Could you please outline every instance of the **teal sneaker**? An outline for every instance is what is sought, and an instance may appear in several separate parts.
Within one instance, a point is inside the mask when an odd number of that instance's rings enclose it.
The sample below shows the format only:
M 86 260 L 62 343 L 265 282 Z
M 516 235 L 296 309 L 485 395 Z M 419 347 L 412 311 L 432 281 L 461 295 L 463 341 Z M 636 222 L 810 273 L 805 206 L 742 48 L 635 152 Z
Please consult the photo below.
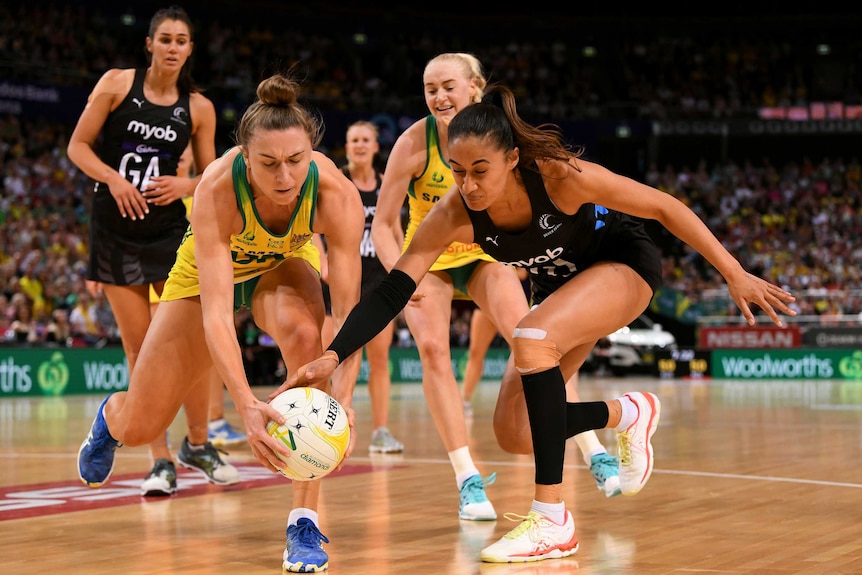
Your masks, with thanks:
M 496 476 L 495 472 L 483 479 L 479 474 L 471 476 L 463 483 L 460 489 L 460 502 L 459 517 L 466 520 L 483 521 L 496 520 L 497 516 L 496 511 L 486 495 L 485 487 L 494 483 Z
M 122 447 L 120 443 L 110 435 L 104 416 L 104 407 L 110 397 L 110 395 L 100 404 L 87 437 L 81 445 L 78 454 L 78 471 L 81 481 L 86 485 L 94 488 L 99 487 L 107 481 L 113 471 L 115 460 L 115 451 L 117 447 Z
M 286 546 L 283 556 L 283 571 L 287 573 L 302 573 L 321 572 L 328 569 L 328 555 L 323 549 L 323 543 L 329 543 L 329 539 L 323 535 L 313 521 L 307 518 L 300 518 L 295 525 L 288 526 L 286 533 Z
M 606 453 L 593 455 L 591 458 L 590 471 L 596 483 L 599 490 L 604 493 L 607 499 L 621 494 L 619 474 L 619 459 Z

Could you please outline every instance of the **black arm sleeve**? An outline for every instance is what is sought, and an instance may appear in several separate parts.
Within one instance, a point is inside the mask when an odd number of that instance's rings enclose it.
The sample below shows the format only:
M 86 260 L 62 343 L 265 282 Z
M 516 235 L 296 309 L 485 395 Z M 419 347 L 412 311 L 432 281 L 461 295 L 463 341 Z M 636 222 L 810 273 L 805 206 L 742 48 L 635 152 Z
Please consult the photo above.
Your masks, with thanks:
M 328 348 L 336 353 L 340 362 L 361 348 L 389 324 L 406 305 L 416 289 L 416 284 L 410 276 L 394 268 L 378 286 L 357 304 L 347 317 L 344 324 Z

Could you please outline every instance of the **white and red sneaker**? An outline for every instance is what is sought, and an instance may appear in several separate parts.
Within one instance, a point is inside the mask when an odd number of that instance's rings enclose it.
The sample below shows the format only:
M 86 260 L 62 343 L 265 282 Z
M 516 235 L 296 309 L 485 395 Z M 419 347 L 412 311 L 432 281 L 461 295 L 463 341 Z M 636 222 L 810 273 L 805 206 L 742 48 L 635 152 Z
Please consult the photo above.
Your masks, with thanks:
M 638 410 L 638 415 L 635 421 L 625 430 L 618 433 L 618 452 L 620 463 L 619 473 L 620 477 L 620 489 L 623 495 L 635 495 L 644 487 L 651 475 L 653 469 L 654 455 L 650 440 L 656 430 L 659 420 L 661 405 L 659 399 L 652 393 L 632 392 L 622 396 L 634 402 Z
M 570 512 L 566 510 L 566 520 L 561 526 L 540 513 L 531 510 L 527 516 L 508 513 L 503 516 L 514 521 L 521 520 L 520 524 L 495 543 L 482 550 L 481 561 L 496 563 L 531 562 L 564 557 L 574 554 L 578 549 L 578 544 L 573 517 Z

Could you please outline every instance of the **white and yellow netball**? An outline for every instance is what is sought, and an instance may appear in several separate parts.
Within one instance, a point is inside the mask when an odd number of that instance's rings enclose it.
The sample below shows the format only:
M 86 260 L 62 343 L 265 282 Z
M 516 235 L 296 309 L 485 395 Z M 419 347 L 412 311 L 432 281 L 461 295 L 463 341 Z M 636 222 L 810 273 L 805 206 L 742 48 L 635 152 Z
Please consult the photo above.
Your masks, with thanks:
M 298 387 L 282 392 L 269 403 L 285 417 L 285 424 L 279 425 L 271 419 L 267 426 L 267 432 L 291 451 L 290 457 L 280 457 L 286 464 L 281 473 L 294 481 L 307 481 L 322 478 L 334 470 L 342 460 L 349 446 L 350 432 L 347 412 L 334 398 L 320 389 L 309 387 Z

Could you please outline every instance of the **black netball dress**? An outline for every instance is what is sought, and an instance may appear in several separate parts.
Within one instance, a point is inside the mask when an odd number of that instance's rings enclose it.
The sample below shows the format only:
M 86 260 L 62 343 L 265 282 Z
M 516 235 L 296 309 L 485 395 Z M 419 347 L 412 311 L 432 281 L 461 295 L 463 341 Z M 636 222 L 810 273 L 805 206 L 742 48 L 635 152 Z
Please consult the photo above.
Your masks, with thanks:
M 488 254 L 499 261 L 528 270 L 531 287 L 531 304 L 535 306 L 579 272 L 600 261 L 616 261 L 628 265 L 644 278 L 654 291 L 661 285 L 661 263 L 658 250 L 640 222 L 625 214 L 611 210 L 597 204 L 583 204 L 576 214 L 570 215 L 561 212 L 549 198 L 541 176 L 535 169 L 535 164 L 533 169 L 524 168 L 520 171 L 532 209 L 532 222 L 526 229 L 515 232 L 507 232 L 496 227 L 486 212 L 467 209 L 474 231 L 474 240 Z
M 165 206 L 149 205 L 149 213 L 142 219 L 123 218 L 107 185 L 97 181 L 93 195 L 90 224 L 90 251 L 88 279 L 112 285 L 142 285 L 165 280 L 176 258 L 176 252 L 188 225 L 185 204 L 180 199 Z M 110 114 L 105 123 L 99 154 L 103 161 L 114 168 L 140 190 L 145 189 L 154 176 L 176 175 L 179 159 L 190 139 L 192 129 L 188 93 L 182 94 L 174 104 L 166 106 L 155 105 L 147 101 L 144 95 L 145 69 L 138 69 L 129 93 L 117 109 Z

